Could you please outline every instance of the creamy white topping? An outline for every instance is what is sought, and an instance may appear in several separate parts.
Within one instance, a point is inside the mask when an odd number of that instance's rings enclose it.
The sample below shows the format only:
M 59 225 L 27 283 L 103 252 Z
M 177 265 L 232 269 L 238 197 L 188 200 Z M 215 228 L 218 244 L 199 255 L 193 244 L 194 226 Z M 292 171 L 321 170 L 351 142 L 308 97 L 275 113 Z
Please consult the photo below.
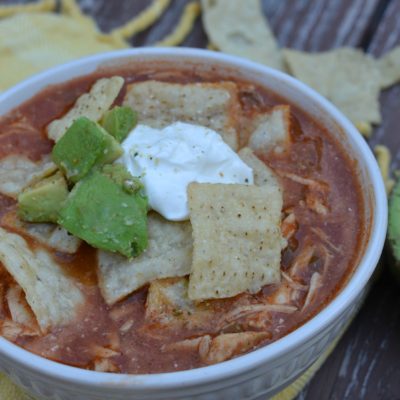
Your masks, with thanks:
M 162 129 L 156 129 L 143 125 L 137 125 L 130 133 L 122 144 L 124 153 L 120 160 L 132 175 L 141 177 L 149 202 L 150 207 L 169 220 L 178 221 L 188 219 L 189 213 L 187 198 L 187 187 L 191 182 L 208 183 L 243 184 L 253 184 L 253 172 L 223 140 L 219 134 L 208 128 L 181 122 L 177 122 Z

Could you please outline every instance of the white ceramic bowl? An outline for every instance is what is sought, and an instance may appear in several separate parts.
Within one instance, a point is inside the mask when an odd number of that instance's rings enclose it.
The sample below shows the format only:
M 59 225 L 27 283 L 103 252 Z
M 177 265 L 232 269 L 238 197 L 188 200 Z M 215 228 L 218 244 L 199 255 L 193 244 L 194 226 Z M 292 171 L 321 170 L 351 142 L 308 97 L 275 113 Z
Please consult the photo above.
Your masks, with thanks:
M 231 75 L 258 83 L 280 94 L 322 122 L 344 144 L 352 158 L 358 160 L 359 174 L 363 184 L 369 214 L 371 218 L 371 228 L 358 266 L 350 280 L 332 302 L 313 318 L 292 333 L 269 345 L 229 361 L 202 368 L 180 372 L 148 375 L 130 375 L 101 373 L 83 370 L 53 362 L 30 353 L 0 337 L 0 368 L 14 381 L 41 399 L 66 400 L 189 399 L 203 400 L 218 399 L 266 399 L 276 393 L 291 382 L 316 360 L 342 331 L 359 307 L 369 280 L 377 264 L 385 238 L 387 222 L 387 202 L 384 187 L 376 161 L 364 140 L 352 124 L 331 104 L 307 86 L 285 74 L 243 59 L 205 50 L 141 48 L 107 53 L 79 60 L 50 70 L 30 78 L 4 93 L 0 97 L 0 115 L 4 114 L 32 96 L 50 84 L 63 82 L 92 72 L 101 66 L 146 61 L 166 61 L 188 66 L 214 67 L 220 70 L 228 70 Z

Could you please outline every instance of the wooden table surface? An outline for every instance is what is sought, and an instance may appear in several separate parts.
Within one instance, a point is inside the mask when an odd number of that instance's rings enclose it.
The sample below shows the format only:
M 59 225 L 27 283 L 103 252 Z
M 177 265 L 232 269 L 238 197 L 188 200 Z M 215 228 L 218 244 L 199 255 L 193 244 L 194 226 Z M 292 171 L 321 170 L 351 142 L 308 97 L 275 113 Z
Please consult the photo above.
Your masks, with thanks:
M 299 396 L 297 400 L 332 400 L 341 399 L 393 400 L 400 399 L 400 286 L 395 283 L 387 268 L 387 257 L 382 257 L 383 271 L 371 291 L 363 307 L 333 353 L 313 379 Z M 400 43 L 400 0 L 263 0 L 263 9 L 281 46 L 310 51 L 320 51 L 342 46 L 360 47 L 375 56 L 379 56 Z M 393 152 L 392 169 L 398 169 L 400 165 L 400 116 L 400 84 L 383 92 L 380 99 L 383 117 L 383 124 L 376 128 L 370 142 L 371 147 L 379 143 L 388 145 Z M 106 31 L 126 21 L 150 4 L 150 0 L 79 0 L 83 10 L 94 17 L 102 30 Z M 176 24 L 187 0 L 173 0 L 171 5 L 157 24 L 132 39 L 131 43 L 135 46 L 150 45 L 165 36 Z M 206 47 L 208 42 L 199 19 L 193 31 L 182 45 L 190 47 Z M 26 2 L 30 0 L 0 0 L 0 4 Z

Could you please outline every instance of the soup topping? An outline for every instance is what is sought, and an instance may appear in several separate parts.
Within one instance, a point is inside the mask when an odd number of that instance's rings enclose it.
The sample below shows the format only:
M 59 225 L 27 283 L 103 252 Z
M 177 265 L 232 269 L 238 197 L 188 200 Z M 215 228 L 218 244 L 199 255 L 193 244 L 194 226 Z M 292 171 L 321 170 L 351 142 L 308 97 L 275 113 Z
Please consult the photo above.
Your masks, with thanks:
M 253 184 L 253 178 L 252 171 L 229 146 L 225 144 L 220 135 L 209 128 L 181 122 L 177 122 L 162 129 L 157 129 L 142 125 L 138 125 L 122 143 L 124 154 L 121 161 L 134 176 L 139 176 L 144 185 L 146 195 L 148 196 L 150 208 L 156 211 L 168 220 L 179 221 L 189 219 L 189 210 L 187 200 L 187 186 L 192 182 Z

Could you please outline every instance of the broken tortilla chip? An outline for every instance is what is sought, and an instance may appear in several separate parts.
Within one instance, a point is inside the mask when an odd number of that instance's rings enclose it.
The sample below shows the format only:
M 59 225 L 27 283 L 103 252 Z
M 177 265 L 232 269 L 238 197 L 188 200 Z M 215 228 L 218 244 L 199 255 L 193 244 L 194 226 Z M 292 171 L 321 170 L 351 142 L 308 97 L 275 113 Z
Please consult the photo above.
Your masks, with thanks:
M 88 55 L 112 50 L 123 47 L 111 38 L 105 39 L 104 35 L 100 33 L 91 26 L 80 21 L 64 15 L 45 13 L 35 13 L 33 14 L 19 14 L 0 21 L 0 91 L 12 86 L 31 75 L 48 68 L 57 65 Z
M 28 304 L 25 299 L 23 292 L 20 286 L 16 285 L 13 285 L 9 287 L 6 295 L 6 299 L 9 311 L 10 311 L 11 317 L 14 322 L 21 325 L 32 328 L 36 328 L 37 324 L 34 316 Z
M 399 82 L 400 80 L 400 46 L 398 46 L 393 49 L 387 53 L 377 61 L 380 72 L 381 78 L 380 84 L 382 89 L 388 88 L 390 86 Z
M 215 309 L 211 303 L 197 303 L 189 299 L 188 294 L 188 281 L 186 277 L 181 278 L 159 279 L 151 282 L 148 292 L 146 303 L 146 308 L 145 319 L 151 323 L 158 323 L 164 328 L 174 330 L 178 329 L 183 326 L 187 329 L 201 329 L 207 321 L 215 320 L 216 316 Z
M 265 186 L 263 185 L 275 186 L 277 191 L 282 191 L 282 189 L 277 176 L 269 167 L 256 156 L 250 148 L 243 148 L 237 153 L 244 163 L 253 170 L 254 184 L 258 186 Z
M 332 102 L 354 123 L 370 123 L 374 124 L 382 122 L 378 100 L 381 86 L 381 75 L 375 59 L 360 50 L 352 48 L 338 48 L 330 51 L 312 54 L 294 50 L 284 50 L 284 56 L 292 74 L 297 78 L 310 86 Z
M 244 57 L 249 59 L 277 69 L 284 70 L 281 54 L 274 36 L 263 14 L 261 6 L 260 0 L 202 0 L 203 18 L 203 24 L 209 39 L 217 48 L 226 53 Z
M 63 228 L 55 224 L 47 223 L 31 223 L 20 220 L 15 211 L 11 211 L 2 216 L 1 221 L 1 226 L 8 230 L 10 230 L 20 235 L 31 237 L 41 244 L 51 249 L 68 254 L 72 254 L 76 253 L 82 242 L 80 239 L 70 234 Z
M 49 161 L 47 157 L 44 157 L 40 162 L 36 163 L 28 159 L 27 157 L 19 155 L 10 155 L 0 160 L 0 193 L 4 194 L 10 197 L 17 198 L 18 194 L 26 187 L 44 177 L 51 175 L 57 168 L 53 162 Z
M 78 117 L 85 117 L 93 121 L 99 121 L 107 110 L 108 111 L 111 106 L 117 97 L 124 83 L 124 79 L 118 76 L 113 76 L 115 77 L 99 79 L 92 87 L 89 93 L 85 93 L 79 97 L 72 108 L 60 119 L 52 121 L 47 127 L 47 135 L 51 140 L 58 141 Z
M 290 132 L 291 117 L 290 106 L 286 105 L 280 105 L 272 108 L 270 111 L 256 115 L 251 122 L 252 127 L 252 131 L 249 138 L 248 146 L 255 152 L 266 154 L 272 151 L 279 153 L 284 152 L 289 146 L 291 141 Z
M 56 264 L 49 254 L 43 250 L 32 251 L 25 240 L 21 236 L 8 232 L 0 227 L 0 260 L 6 269 L 21 287 L 25 293 L 26 299 L 36 317 L 42 331 L 45 332 L 51 327 L 62 325 L 72 321 L 77 315 L 78 307 L 84 303 L 84 297 L 77 285 L 72 279 L 65 275 L 60 266 Z
M 189 34 L 192 31 L 195 21 L 200 14 L 201 10 L 200 4 L 196 1 L 190 3 L 185 6 L 183 13 L 180 20 L 175 28 L 173 32 L 160 41 L 154 45 L 160 47 L 165 46 L 177 46 L 181 44 Z
M 14 16 L 12 15 L 23 13 L 45 12 L 54 11 L 57 4 L 56 0 L 42 0 L 34 3 L 24 4 L 6 5 L 0 6 L 0 18 Z
M 192 240 L 190 222 L 171 222 L 164 219 L 156 213 L 150 213 L 148 219 L 149 241 L 147 250 L 140 256 L 131 260 L 121 256 L 103 251 L 98 252 L 99 263 L 98 274 L 100 290 L 107 304 L 111 305 L 118 301 L 147 283 L 160 278 L 177 277 L 189 274 L 192 257 Z
M 189 283 L 189 299 L 196 300 L 231 297 L 243 292 L 257 293 L 265 284 L 280 283 L 280 269 L 281 251 L 284 246 L 284 240 L 281 235 L 280 224 L 283 199 L 282 192 L 273 185 L 256 186 L 250 185 L 206 184 L 191 183 L 188 189 L 190 216 L 193 229 L 193 260 Z
M 237 87 L 233 82 L 183 84 L 154 81 L 146 81 L 135 83 L 128 86 L 124 104 L 133 108 L 138 114 L 138 119 L 142 124 L 157 128 L 163 128 L 174 122 L 180 121 L 205 126 L 219 133 L 227 144 L 236 150 L 238 146 L 238 124 L 237 117 L 240 112 Z
M 396 182 L 390 177 L 390 169 L 391 155 L 390 151 L 388 147 L 383 145 L 378 145 L 374 147 L 374 153 L 377 159 L 378 164 L 384 181 L 387 195 L 390 194 Z

